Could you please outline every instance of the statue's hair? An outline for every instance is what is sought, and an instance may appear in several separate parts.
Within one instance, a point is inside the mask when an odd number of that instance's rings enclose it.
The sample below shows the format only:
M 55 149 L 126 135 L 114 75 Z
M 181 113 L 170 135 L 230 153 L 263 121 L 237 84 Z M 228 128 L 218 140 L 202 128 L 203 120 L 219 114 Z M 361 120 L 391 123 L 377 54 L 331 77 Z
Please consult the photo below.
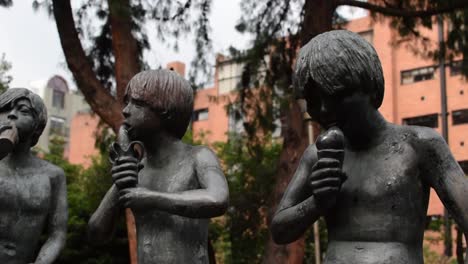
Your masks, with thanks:
M 145 102 L 152 109 L 162 114 L 163 122 L 166 130 L 174 136 L 178 138 L 182 138 L 186 131 L 192 117 L 193 109 L 194 92 L 189 82 L 173 71 L 162 69 L 156 70 L 149 70 L 138 73 L 131 79 L 126 88 L 125 98 L 131 93 L 132 98 Z
M 36 145 L 47 123 L 47 110 L 45 105 L 41 97 L 29 90 L 24 88 L 10 88 L 0 95 L 0 111 L 5 111 L 13 108 L 16 102 L 21 99 L 26 99 L 31 103 L 33 115 L 36 120 L 36 125 L 35 130 L 33 134 L 31 142 L 31 146 Z
M 304 90 L 317 88 L 329 95 L 342 94 L 350 94 L 359 91 L 364 93 L 370 96 L 372 105 L 377 109 L 382 104 L 384 93 L 384 81 L 382 69 L 380 61 L 376 52 L 372 45 L 359 35 L 350 31 L 342 30 L 334 30 L 318 35 L 312 39 L 303 47 L 300 50 L 295 69 L 295 88 L 296 95 L 304 97 L 308 94 L 311 94 Z

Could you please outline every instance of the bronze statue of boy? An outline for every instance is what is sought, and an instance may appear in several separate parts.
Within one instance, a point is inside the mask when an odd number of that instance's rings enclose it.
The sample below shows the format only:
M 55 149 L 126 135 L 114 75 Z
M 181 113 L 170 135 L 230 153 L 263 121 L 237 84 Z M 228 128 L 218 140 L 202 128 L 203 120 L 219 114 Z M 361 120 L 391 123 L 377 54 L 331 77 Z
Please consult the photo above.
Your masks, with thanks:
M 208 250 L 207 252 L 209 218 L 221 215 L 226 211 L 228 200 L 228 190 L 225 178 L 215 154 L 206 147 L 186 145 L 181 140 L 191 119 L 193 108 L 193 91 L 189 83 L 172 70 L 148 70 L 135 75 L 128 84 L 125 97 L 125 106 L 123 113 L 125 119 L 122 128 L 127 132 L 129 140 L 142 142 L 146 153 L 140 164 L 132 157 L 123 158 L 114 164 L 112 170 L 114 184 L 108 192 L 89 222 L 90 235 L 93 240 L 106 241 L 111 235 L 117 219 L 123 208 L 131 208 L 135 216 L 137 232 L 137 246 L 138 264 L 159 263 L 208 263 Z
M 384 96 L 384 81 L 380 61 L 373 47 L 357 34 L 340 30 L 325 33 L 315 37 L 301 49 L 296 66 L 296 87 L 307 100 L 307 112 L 329 131 L 315 145 L 311 145 L 305 152 L 298 168 L 284 195 L 271 224 L 271 231 L 276 243 L 287 243 L 298 239 L 313 222 L 323 215 L 327 223 L 329 239 L 325 263 L 365 264 L 370 263 L 423 263 L 422 247 L 430 187 L 434 188 L 451 215 L 466 234 L 468 230 L 468 181 L 442 137 L 433 129 L 415 126 L 401 126 L 388 123 L 378 111 Z
M 5 264 L 35 263 L 40 264 L 53 263 L 65 245 L 68 213 L 67 212 L 67 195 L 65 174 L 62 169 L 38 158 L 30 152 L 31 147 L 36 144 L 47 122 L 47 110 L 41 98 L 27 89 L 19 88 L 11 88 L 0 95 L 0 132 L 3 138 L 5 131 L 14 129 L 16 137 L 11 137 L 12 145 L 11 152 L 0 151 L 6 155 L 0 162 L 0 263 Z M 37 247 L 43 230 L 47 230 L 47 239 L 38 252 Z M 5 143 L 0 146 L 5 148 Z

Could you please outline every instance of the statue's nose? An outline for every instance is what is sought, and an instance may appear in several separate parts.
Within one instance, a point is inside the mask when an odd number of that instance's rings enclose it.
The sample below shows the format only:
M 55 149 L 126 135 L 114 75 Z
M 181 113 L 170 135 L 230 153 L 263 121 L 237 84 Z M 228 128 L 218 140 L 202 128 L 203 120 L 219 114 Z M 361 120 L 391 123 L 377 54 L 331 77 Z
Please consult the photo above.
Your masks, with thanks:
M 16 120 L 17 118 L 17 114 L 15 109 L 14 109 L 10 111 L 7 117 L 8 119 L 12 120 Z

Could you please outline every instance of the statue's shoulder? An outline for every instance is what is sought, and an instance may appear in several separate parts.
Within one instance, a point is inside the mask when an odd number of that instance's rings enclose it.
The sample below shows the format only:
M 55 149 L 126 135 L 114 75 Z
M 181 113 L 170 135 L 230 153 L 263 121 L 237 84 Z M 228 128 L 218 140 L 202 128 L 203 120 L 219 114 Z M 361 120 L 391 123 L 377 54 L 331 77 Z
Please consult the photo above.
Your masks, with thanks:
M 65 179 L 65 174 L 63 169 L 45 160 L 38 158 L 34 158 L 34 162 L 36 167 L 38 167 L 38 172 L 39 170 L 41 171 L 48 176 L 53 179 Z
M 435 129 L 428 127 L 408 125 L 394 125 L 396 129 L 399 136 L 409 140 L 411 144 L 413 144 L 416 148 L 422 145 L 445 142 L 440 133 L 435 130 Z
M 206 146 L 200 145 L 196 145 L 198 146 L 190 146 L 193 159 L 197 165 L 215 166 L 219 166 L 219 162 L 216 154 L 213 150 Z

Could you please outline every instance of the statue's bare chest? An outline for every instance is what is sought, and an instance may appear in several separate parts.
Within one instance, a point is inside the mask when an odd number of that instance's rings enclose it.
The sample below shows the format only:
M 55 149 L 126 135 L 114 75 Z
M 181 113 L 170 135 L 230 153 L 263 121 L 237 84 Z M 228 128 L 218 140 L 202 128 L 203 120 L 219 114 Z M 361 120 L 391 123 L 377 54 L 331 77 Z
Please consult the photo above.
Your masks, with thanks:
M 334 240 L 365 241 L 391 241 L 406 242 L 411 241 L 420 236 L 426 213 L 429 194 L 429 187 L 423 181 L 420 174 L 418 152 L 406 141 L 388 140 L 382 144 L 372 149 L 360 152 L 345 151 L 345 159 L 343 165 L 343 170 L 349 178 L 343 183 L 335 204 L 330 210 L 326 217 L 330 235 Z
M 14 212 L 18 212 L 18 214 L 24 214 L 33 215 L 42 214 L 48 211 L 50 205 L 51 187 L 49 177 L 43 173 L 36 170 L 28 169 L 13 169 L 2 167 L 0 170 L 0 209 L 3 213 Z
M 151 190 L 165 192 L 176 192 L 199 188 L 199 186 L 194 165 L 193 159 L 181 157 L 176 159 L 170 160 L 164 163 L 152 164 L 150 162 L 146 162 L 145 167 L 139 172 L 139 186 L 147 188 Z
M 349 151 L 345 153 L 345 158 L 343 170 L 349 178 L 343 185 L 340 193 L 340 197 L 345 200 L 359 204 L 359 201 L 375 205 L 380 203 L 385 204 L 412 199 L 411 196 L 421 193 L 422 187 L 417 160 L 417 155 L 413 148 L 405 142 L 392 142 L 366 152 L 355 152 Z

